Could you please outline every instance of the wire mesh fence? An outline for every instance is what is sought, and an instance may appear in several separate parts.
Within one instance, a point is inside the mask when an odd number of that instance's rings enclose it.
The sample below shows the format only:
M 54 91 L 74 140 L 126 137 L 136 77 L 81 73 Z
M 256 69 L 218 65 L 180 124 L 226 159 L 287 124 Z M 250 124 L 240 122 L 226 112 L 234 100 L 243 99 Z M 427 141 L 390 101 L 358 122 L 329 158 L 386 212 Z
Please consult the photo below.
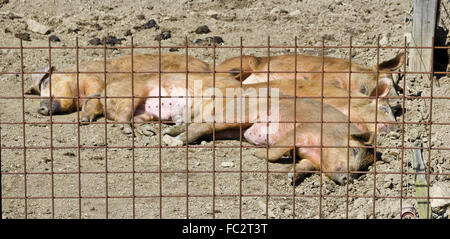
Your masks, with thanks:
M 192 45 L 185 38 L 185 45 L 175 46 L 140 46 L 134 45 L 132 37 L 130 46 L 107 46 L 105 38 L 102 46 L 79 46 L 77 38 L 75 46 L 52 46 L 50 39 L 47 46 L 27 47 L 20 40 L 19 45 L 0 48 L 19 52 L 18 66 L 2 73 L 10 83 L 5 85 L 19 87 L 0 97 L 4 106 L 16 104 L 15 108 L 3 107 L 0 122 L 1 129 L 2 177 L 2 217 L 35 218 L 91 218 L 307 218 L 404 218 L 411 214 L 411 208 L 426 205 L 428 218 L 432 218 L 430 201 L 450 198 L 446 196 L 432 196 L 430 190 L 432 185 L 449 180 L 448 143 L 448 97 L 445 93 L 445 81 L 439 84 L 437 94 L 434 77 L 446 75 L 447 71 L 416 72 L 407 70 L 408 52 L 415 49 L 448 50 L 441 46 L 419 47 L 404 46 L 357 46 L 352 44 L 352 38 L 346 46 L 327 46 L 323 38 L 320 46 L 299 46 L 295 37 L 291 46 L 272 46 L 268 36 L 266 46 L 243 46 L 241 37 L 239 46 L 225 46 L 214 44 L 207 46 Z M 248 87 L 244 80 L 253 74 L 262 74 L 266 105 L 273 101 L 269 88 L 277 88 L 276 77 L 283 74 L 300 81 L 290 81 L 292 93 L 278 96 L 281 101 L 290 99 L 293 103 L 292 117 L 281 117 L 279 121 L 269 121 L 269 110 L 265 121 L 250 123 L 246 121 L 238 122 L 234 128 L 239 133 L 231 140 L 224 140 L 219 135 L 224 124 L 215 118 L 221 113 L 216 102 L 228 99 L 220 92 L 224 79 L 237 81 L 232 87 Z M 188 142 L 198 131 L 191 131 L 190 113 L 185 115 L 185 124 L 161 117 L 150 120 L 138 121 L 131 116 L 130 122 L 123 118 L 107 119 L 108 109 L 117 110 L 117 101 L 130 99 L 132 114 L 146 101 L 153 99 L 157 107 L 157 116 L 162 116 L 165 100 L 174 98 L 188 110 L 191 100 L 207 98 L 212 101 L 211 139 Z M 318 145 L 304 145 L 295 136 L 289 145 L 250 144 L 244 135 L 249 126 L 256 123 L 271 124 L 291 124 L 294 136 L 299 134 L 298 123 L 305 125 L 319 124 Z M 399 74 L 389 95 L 381 95 L 381 89 L 375 87 L 375 95 L 354 95 L 348 91 L 345 96 L 325 95 L 326 85 L 330 74 L 345 74 L 348 84 L 339 88 L 352 89 L 353 77 L 370 73 L 376 87 L 380 84 L 382 74 Z M 352 157 L 351 125 L 374 124 L 372 143 L 355 147 L 368 152 L 373 161 L 363 169 L 350 169 Z M 281 69 L 274 61 L 272 49 L 289 49 L 295 53 L 307 49 L 317 50 L 319 63 L 314 70 L 297 69 L 304 63 L 296 53 L 287 70 Z M 300 149 L 313 149 L 319 148 L 319 168 L 302 171 L 313 175 L 297 182 L 286 176 L 299 173 L 296 166 L 304 162 Z M 355 70 L 351 52 L 358 49 L 375 50 L 376 56 L 373 70 Z M 352 102 L 359 99 L 373 100 L 373 119 L 359 121 L 351 118 Z M 298 118 L 296 109 L 301 102 L 293 99 L 311 99 L 320 103 L 318 107 L 309 109 L 319 112 L 319 119 L 306 121 Z M 401 57 L 404 64 L 396 71 L 380 69 L 382 50 L 404 53 Z M 56 63 L 52 58 L 59 49 L 75 52 L 72 71 L 52 70 Z M 327 64 L 326 51 L 332 49 L 346 49 L 348 54 L 346 69 L 334 69 Z M 250 49 L 261 50 L 267 62 L 264 70 L 255 69 L 247 70 L 244 51 Z M 346 100 L 346 120 L 329 119 L 325 101 L 330 99 Z M 191 51 L 201 49 L 211 52 L 211 62 L 208 69 L 191 69 Z M 345 166 L 338 170 L 323 167 L 325 158 L 337 158 L 342 155 L 326 156 L 323 152 L 329 149 L 345 149 Z M 193 95 L 188 90 L 197 74 L 207 75 L 207 84 L 215 90 L 209 95 Z M 216 61 L 219 50 L 237 50 L 237 65 L 227 70 L 220 69 Z M 26 70 L 25 58 L 31 53 L 46 55 L 48 65 L 47 71 Z M 102 103 L 104 118 L 85 123 L 82 111 L 95 99 Z M 182 75 L 184 91 L 175 97 L 163 94 L 167 86 L 164 81 L 172 75 Z M 130 51 L 126 69 L 109 65 L 108 52 L 116 49 Z M 182 70 L 164 69 L 163 51 L 178 48 Z M 399 105 L 395 121 L 386 122 L 377 118 L 383 100 Z M 137 49 L 153 51 L 155 69 L 140 71 L 137 62 Z M 315 77 L 320 86 L 316 96 L 299 96 L 298 83 Z M 109 95 L 108 90 L 114 89 L 115 75 L 121 75 L 130 80 L 129 95 Z M 183 145 L 171 145 L 165 141 L 165 130 L 181 126 L 185 130 Z M 98 68 L 82 65 L 80 50 L 101 50 Z M 330 137 L 326 131 L 336 125 L 345 129 L 344 145 L 324 145 Z M 424 172 L 415 172 L 411 150 L 422 150 L 426 168 Z M 30 76 L 46 74 L 38 84 L 40 96 L 26 94 Z M 94 75 L 103 83 L 95 94 L 84 92 L 91 88 L 80 77 Z M 268 162 L 270 149 L 289 148 L 292 153 L 275 162 Z M 417 175 L 426 175 L 426 195 L 417 195 L 417 184 L 413 181 Z M 142 93 L 141 78 L 150 79 L 157 94 Z M 38 107 L 26 103 L 46 100 L 47 116 L 41 116 L 35 112 Z M 343 185 L 336 184 L 325 174 L 345 175 Z M 72 114 L 64 113 L 63 100 L 70 100 Z M 411 84 L 427 85 L 420 93 L 410 90 Z M 75 75 L 68 86 L 56 85 L 64 81 L 66 75 Z M 257 159 L 253 154 L 264 149 L 266 160 Z M 381 132 L 378 127 L 387 124 L 396 128 Z M 77 94 L 63 94 L 64 87 L 68 87 Z M 131 125 L 129 132 L 125 135 L 119 132 Z M 44 78 L 48 79 L 48 88 L 41 84 Z M 353 183 L 348 181 L 354 173 L 357 177 Z M 420 114 L 407 114 L 419 108 Z M 267 133 L 265 142 L 271 142 Z M 51 81 L 60 75 L 59 81 Z

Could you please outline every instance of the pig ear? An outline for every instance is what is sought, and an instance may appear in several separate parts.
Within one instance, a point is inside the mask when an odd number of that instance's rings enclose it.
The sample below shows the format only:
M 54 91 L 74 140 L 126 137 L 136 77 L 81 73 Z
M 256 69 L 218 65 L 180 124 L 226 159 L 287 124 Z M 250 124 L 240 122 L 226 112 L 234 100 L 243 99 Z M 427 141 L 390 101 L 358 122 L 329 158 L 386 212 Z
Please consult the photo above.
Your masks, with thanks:
M 351 138 L 354 140 L 358 141 L 364 144 L 365 145 L 371 145 L 373 142 L 374 138 L 373 136 L 374 134 L 370 132 L 363 132 L 365 133 L 361 133 L 351 134 Z
M 40 94 L 40 91 L 39 86 L 34 86 L 34 85 L 32 86 L 25 91 L 25 94 L 38 95 Z
M 395 57 L 394 58 L 383 62 L 378 65 L 378 69 L 381 70 L 387 70 L 394 71 L 400 68 L 405 62 L 405 54 L 406 53 L 402 52 Z
M 25 93 L 28 94 L 40 94 L 41 89 L 40 88 L 41 83 L 49 77 L 49 73 L 53 72 L 55 68 L 55 67 L 52 66 L 51 68 L 47 66 L 47 67 L 37 70 L 37 72 L 41 72 L 43 73 L 32 74 L 32 86 L 28 89 L 27 89 Z
M 392 79 L 386 76 L 382 77 L 378 80 L 378 85 L 376 89 L 373 89 L 371 93 L 370 92 L 370 96 L 382 97 L 387 96 L 389 92 L 393 85 L 393 83 Z

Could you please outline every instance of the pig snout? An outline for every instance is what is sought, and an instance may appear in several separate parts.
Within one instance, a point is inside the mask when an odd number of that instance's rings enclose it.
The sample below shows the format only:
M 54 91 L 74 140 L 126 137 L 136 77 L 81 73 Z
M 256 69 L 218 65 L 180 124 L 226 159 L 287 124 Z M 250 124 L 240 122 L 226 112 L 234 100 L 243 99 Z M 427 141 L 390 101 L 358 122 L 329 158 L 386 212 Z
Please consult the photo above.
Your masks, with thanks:
M 356 174 L 351 173 L 347 174 L 347 167 L 345 167 L 345 164 L 347 163 L 339 162 L 334 170 L 335 171 L 336 171 L 333 175 L 333 179 L 336 183 L 340 185 L 344 185 L 352 182 L 355 177 L 356 179 Z M 343 173 L 340 173 L 341 172 Z
M 345 185 L 348 183 L 346 182 L 350 183 L 354 180 L 353 179 L 350 174 L 350 178 L 349 176 L 348 178 L 346 173 L 335 173 L 333 179 L 334 181 L 340 185 Z
M 51 108 L 50 105 L 50 100 L 43 100 L 42 102 L 41 100 L 40 106 L 37 112 L 43 115 L 50 115 L 50 111 L 52 114 L 56 114 L 60 113 L 61 109 L 61 106 L 59 101 L 55 100 L 52 101 Z

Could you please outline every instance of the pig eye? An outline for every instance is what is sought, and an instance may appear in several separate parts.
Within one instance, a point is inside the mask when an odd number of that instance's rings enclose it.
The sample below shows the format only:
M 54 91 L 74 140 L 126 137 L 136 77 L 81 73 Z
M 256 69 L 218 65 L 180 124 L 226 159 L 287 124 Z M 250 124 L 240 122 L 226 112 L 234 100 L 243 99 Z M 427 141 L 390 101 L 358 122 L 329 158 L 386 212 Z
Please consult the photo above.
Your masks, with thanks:
M 352 152 L 355 157 L 358 153 L 359 151 L 359 149 L 358 148 L 352 148 Z

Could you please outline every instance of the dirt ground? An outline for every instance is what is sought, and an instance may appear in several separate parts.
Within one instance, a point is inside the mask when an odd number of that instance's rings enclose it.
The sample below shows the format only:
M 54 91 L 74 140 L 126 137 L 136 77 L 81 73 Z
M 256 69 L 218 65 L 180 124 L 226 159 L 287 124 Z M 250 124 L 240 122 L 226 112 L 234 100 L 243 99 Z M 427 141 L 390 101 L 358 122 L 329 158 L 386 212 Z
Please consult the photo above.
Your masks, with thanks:
M 49 122 L 49 118 L 38 114 L 39 99 L 26 99 L 22 103 L 22 99 L 0 99 L 0 122 L 14 122 L 18 124 L 0 124 L 1 144 L 2 218 L 132 218 L 195 218 L 292 218 L 294 213 L 297 218 L 400 218 L 402 206 L 417 205 L 415 198 L 414 177 L 409 174 L 400 174 L 403 165 L 403 172 L 413 172 L 410 150 L 392 149 L 377 149 L 382 158 L 363 175 L 348 186 L 349 198 L 345 197 L 347 188 L 336 184 L 324 175 L 321 182 L 319 174 L 311 175 L 295 188 L 289 184 L 284 163 L 266 163 L 253 156 L 254 149 L 239 148 L 239 141 L 216 140 L 215 146 L 233 146 L 237 148 L 207 148 L 159 149 L 159 124 L 148 125 L 156 134 L 150 137 L 137 132 L 135 139 L 122 133 L 118 126 L 108 124 L 105 141 L 105 124 L 93 124 L 79 127 L 75 124 L 22 124 L 23 116 L 26 122 Z M 194 39 L 221 36 L 225 46 L 239 46 L 241 37 L 244 46 L 265 46 L 269 44 L 279 46 L 294 46 L 294 37 L 298 37 L 298 45 L 320 46 L 323 35 L 327 46 L 348 45 L 351 36 L 353 46 L 376 45 L 378 35 L 384 45 L 402 46 L 412 27 L 412 1 L 398 0 L 291 0 L 249 1 L 201 0 L 146 1 L 133 0 L 108 1 L 10 0 L 0 2 L 0 47 L 19 47 L 18 33 L 29 33 L 32 41 L 23 41 L 24 46 L 48 46 L 48 37 L 55 34 L 61 42 L 51 42 L 52 46 L 75 46 L 75 38 L 79 37 L 79 46 L 89 46 L 89 39 L 110 36 L 126 39 L 118 46 L 129 46 L 131 33 L 137 46 L 157 46 L 156 35 L 167 30 L 171 30 L 171 38 L 161 41 L 166 46 L 184 45 L 186 37 L 191 46 Z M 406 124 L 403 138 L 401 127 L 377 136 L 377 146 L 399 146 L 411 147 L 420 139 L 425 147 L 449 148 L 450 131 L 447 125 L 433 124 L 430 137 L 428 124 Z M 406 99 L 404 121 L 428 122 L 430 115 L 430 99 Z M 23 54 L 24 71 L 33 71 L 48 65 L 49 49 L 24 49 Z M 424 151 L 426 164 L 430 158 L 430 172 L 447 174 L 450 170 L 450 155 L 448 151 L 433 149 L 430 156 Z M 22 96 L 21 74 L 2 74 L 0 78 L 0 96 Z M 405 93 L 409 96 L 431 96 L 430 82 L 421 76 L 407 75 Z M 0 72 L 20 72 L 20 49 L 0 49 Z M 75 64 L 75 49 L 51 49 L 51 61 L 58 69 Z M 432 103 L 432 122 L 448 123 L 450 106 L 447 100 L 434 99 Z M 356 48 L 352 50 L 352 59 L 356 62 L 372 66 L 376 64 L 376 49 Z M 433 87 L 433 96 L 448 96 L 450 92 L 450 78 L 444 75 Z M 79 51 L 80 61 L 103 60 L 103 49 L 91 49 Z M 212 49 L 189 48 L 189 54 L 212 64 L 214 55 Z M 27 28 L 27 19 L 33 19 L 49 27 L 52 33 L 46 35 L 33 32 Z M 238 49 L 216 49 L 215 60 L 216 64 L 230 57 L 240 55 Z M 54 122 L 77 122 L 77 113 L 53 116 Z M 348 58 L 348 49 L 326 49 L 325 55 Z M 107 58 L 130 54 L 130 49 L 107 49 Z M 381 49 L 380 60 L 390 59 L 397 54 L 397 49 Z M 160 29 L 133 29 L 154 18 Z M 449 175 L 434 175 L 429 179 L 431 184 L 450 181 Z M 267 55 L 267 48 L 259 49 L 243 49 L 243 54 Z M 294 53 L 292 48 L 271 48 L 270 55 Z M 443 10 L 440 25 L 444 29 L 450 26 L 450 16 Z M 206 24 L 212 32 L 205 34 L 196 34 L 195 29 Z M 320 49 L 299 49 L 299 53 L 320 55 Z M 447 218 L 448 212 L 432 214 L 433 218 Z M 155 49 L 136 49 L 134 53 L 149 52 L 157 53 Z M 25 75 L 25 90 L 31 83 L 31 75 Z M 445 60 L 438 60 L 437 64 L 448 72 Z M 78 142 L 82 146 L 98 146 L 98 148 L 77 149 Z M 52 144 L 59 149 L 37 149 L 33 147 L 48 147 Z M 199 145 L 212 147 L 214 142 L 204 141 Z M 131 147 L 105 149 L 104 145 Z M 391 100 L 391 106 L 401 104 L 402 100 Z M 33 149 L 12 149 L 25 145 Z M 441 40 L 445 45 L 449 39 L 444 35 Z M 448 1 L 442 1 L 446 9 L 450 7 Z M 185 49 L 180 49 L 179 54 L 185 53 Z M 132 143 L 139 148 L 131 149 Z M 402 195 L 404 199 L 393 198 Z M 403 85 L 404 77 L 398 84 Z

